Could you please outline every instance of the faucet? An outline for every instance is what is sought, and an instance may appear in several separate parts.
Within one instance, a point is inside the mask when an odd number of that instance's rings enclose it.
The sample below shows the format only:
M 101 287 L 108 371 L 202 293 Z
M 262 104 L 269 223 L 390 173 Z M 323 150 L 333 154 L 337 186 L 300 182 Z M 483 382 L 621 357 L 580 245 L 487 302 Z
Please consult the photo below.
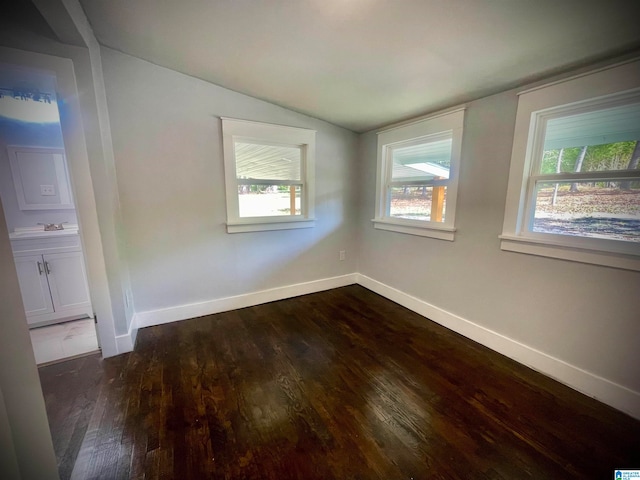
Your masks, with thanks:
M 63 230 L 64 228 L 63 224 L 68 222 L 63 222 L 58 224 L 52 223 L 37 223 L 40 225 L 44 225 L 44 231 L 54 231 Z

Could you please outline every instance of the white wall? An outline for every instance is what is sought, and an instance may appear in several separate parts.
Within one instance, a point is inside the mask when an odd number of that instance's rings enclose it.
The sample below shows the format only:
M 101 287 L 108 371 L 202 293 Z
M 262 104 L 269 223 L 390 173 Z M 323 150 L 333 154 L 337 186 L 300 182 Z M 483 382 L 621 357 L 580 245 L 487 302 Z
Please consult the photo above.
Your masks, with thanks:
M 326 123 L 108 49 L 102 48 L 102 59 L 115 156 L 118 185 L 128 247 L 128 259 L 137 313 L 173 307 L 347 274 L 356 271 L 355 247 L 357 184 L 357 135 Z M 227 234 L 220 116 L 317 129 L 316 174 L 316 227 L 309 229 Z M 339 261 L 339 250 L 347 250 L 347 260 Z
M 640 414 L 640 273 L 502 251 L 498 239 L 502 227 L 517 100 L 516 91 L 510 91 L 469 103 L 466 114 L 456 221 L 458 229 L 454 243 L 373 229 L 370 220 L 374 214 L 376 163 L 376 136 L 373 131 L 362 136 L 360 166 L 363 184 L 360 199 L 361 254 L 358 265 L 361 274 L 476 324 L 468 326 L 470 331 L 491 330 L 525 346 L 533 358 L 544 359 L 531 349 L 561 360 L 542 367 L 542 361 L 534 367 L 564 381 L 583 370 L 596 382 L 603 376 L 606 386 L 626 395 L 626 410 Z M 570 364 L 572 373 L 566 374 L 563 362 Z M 515 352 L 521 347 L 513 343 L 510 348 Z M 495 335 L 496 344 L 504 341 Z
M 50 433 L 41 386 L 32 348 L 15 269 L 13 265 L 13 256 L 3 213 L 0 207 L 0 289 L 0 426 L 3 430 L 0 434 L 1 447 L 3 451 L 0 457 L 0 477 L 41 480 L 58 478 L 57 466 Z M 19 477 L 16 473 L 16 463 L 19 470 Z
M 5 480 L 20 480 L 20 470 L 12 436 L 12 430 L 1 389 L 0 390 L 0 472 L 3 472 L 3 476 Z

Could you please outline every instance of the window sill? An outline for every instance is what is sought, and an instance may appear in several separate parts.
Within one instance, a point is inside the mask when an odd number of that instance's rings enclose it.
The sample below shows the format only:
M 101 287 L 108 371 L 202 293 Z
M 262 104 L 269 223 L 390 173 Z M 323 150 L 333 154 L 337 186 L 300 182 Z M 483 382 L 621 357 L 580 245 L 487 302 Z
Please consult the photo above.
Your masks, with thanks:
M 315 219 L 304 218 L 292 219 L 279 219 L 269 218 L 265 220 L 255 220 L 243 221 L 227 222 L 227 233 L 240 233 L 260 231 L 267 231 L 293 229 L 311 228 L 315 226 Z
M 505 234 L 498 236 L 501 240 L 501 249 L 507 251 L 554 258 L 583 263 L 606 266 L 616 268 L 635 271 L 640 271 L 640 257 L 632 254 L 618 253 L 576 247 L 562 242 L 553 243 L 545 240 L 528 238 Z
M 430 222 L 426 222 L 406 220 L 395 220 L 376 218 L 372 220 L 376 229 L 384 230 L 413 235 L 433 238 L 450 241 L 454 241 L 455 228 L 447 227 Z

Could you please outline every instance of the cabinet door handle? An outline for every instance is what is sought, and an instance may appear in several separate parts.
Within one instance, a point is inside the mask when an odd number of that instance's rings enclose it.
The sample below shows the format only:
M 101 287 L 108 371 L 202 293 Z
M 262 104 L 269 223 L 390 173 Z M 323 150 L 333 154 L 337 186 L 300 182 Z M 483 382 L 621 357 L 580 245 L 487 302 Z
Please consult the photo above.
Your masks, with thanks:
M 42 264 L 38 261 L 37 263 L 39 274 L 40 275 L 44 274 L 43 273 Z
M 45 269 L 47 274 L 51 274 L 51 272 L 49 264 L 47 261 L 44 261 Z

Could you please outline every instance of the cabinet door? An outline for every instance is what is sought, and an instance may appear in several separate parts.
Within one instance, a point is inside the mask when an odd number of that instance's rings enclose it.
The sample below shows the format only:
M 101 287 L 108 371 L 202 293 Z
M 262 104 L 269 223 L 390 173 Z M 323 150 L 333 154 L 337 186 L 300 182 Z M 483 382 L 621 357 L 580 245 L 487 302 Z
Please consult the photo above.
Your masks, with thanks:
M 54 307 L 56 312 L 64 312 L 65 310 L 76 309 L 86 306 L 89 308 L 88 314 L 90 314 L 90 300 L 82 252 L 70 252 L 66 253 L 60 253 L 43 255 L 48 276 L 50 289 Z
M 14 257 L 17 272 L 23 301 L 27 317 L 48 313 L 52 313 L 54 310 L 46 275 L 44 269 L 43 257 L 39 255 Z

